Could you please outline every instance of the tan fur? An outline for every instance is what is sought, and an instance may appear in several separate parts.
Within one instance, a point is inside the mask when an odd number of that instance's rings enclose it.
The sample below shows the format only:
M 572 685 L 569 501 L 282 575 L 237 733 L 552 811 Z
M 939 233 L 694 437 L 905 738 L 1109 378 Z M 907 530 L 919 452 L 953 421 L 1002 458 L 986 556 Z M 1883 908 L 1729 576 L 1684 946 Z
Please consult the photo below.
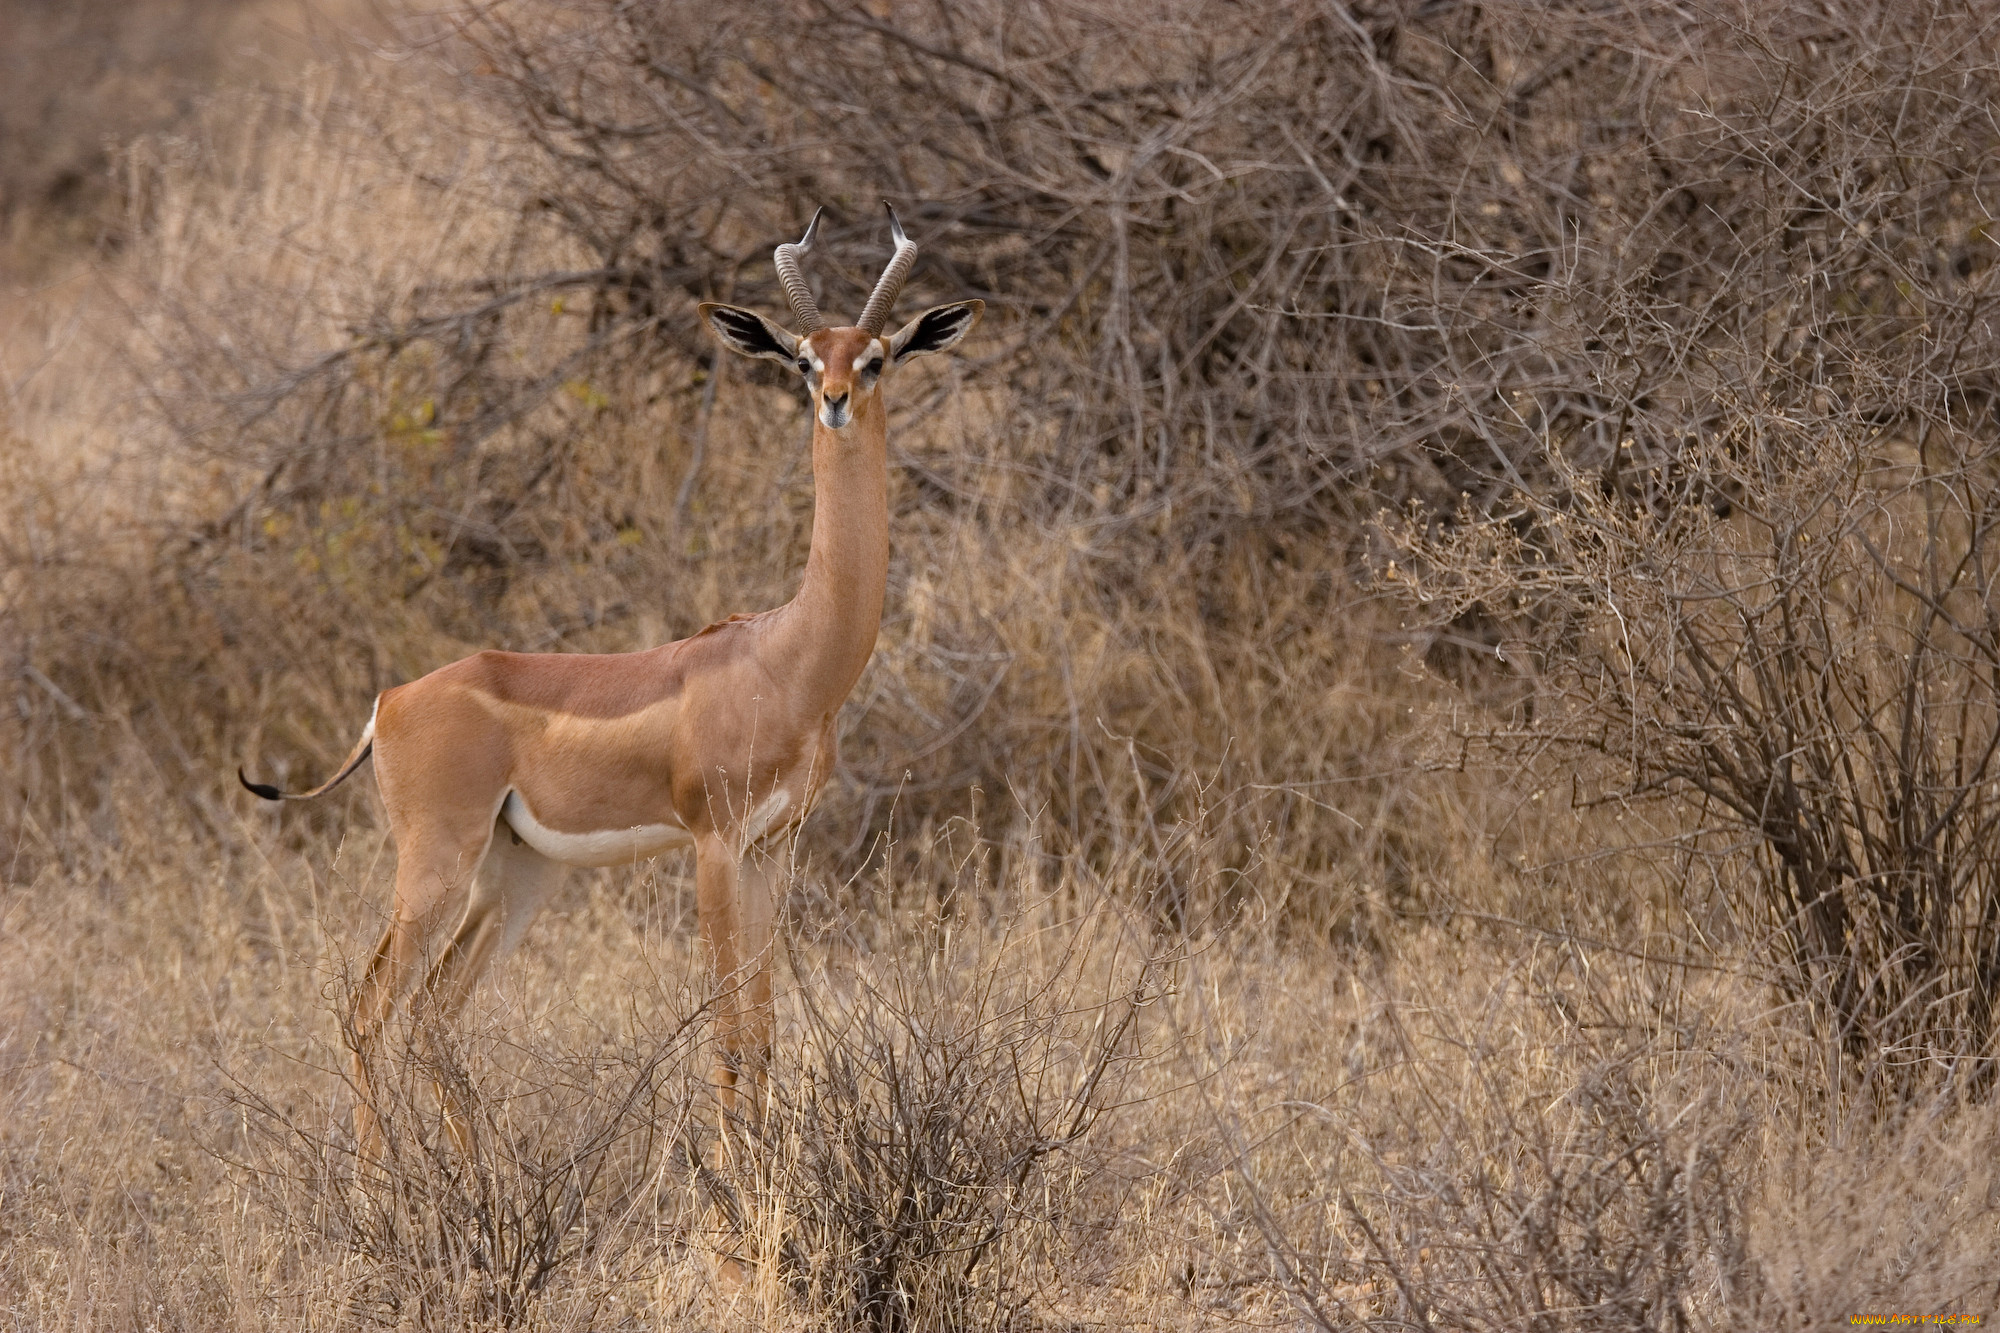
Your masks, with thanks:
M 775 913 L 768 866 L 759 848 L 807 815 L 836 760 L 835 716 L 870 658 L 881 621 L 888 559 L 886 422 L 881 396 L 890 343 L 853 326 L 816 331 L 807 338 L 822 368 L 814 394 L 815 511 L 810 551 L 798 593 L 782 607 L 713 624 L 687 639 L 640 652 L 606 655 L 481 652 L 379 696 L 373 728 L 376 775 L 398 852 L 393 916 L 366 972 L 355 1006 L 358 1135 L 366 1152 L 380 1152 L 380 1132 L 369 1107 L 366 1055 L 412 981 L 426 937 L 447 904 L 465 895 L 461 921 L 431 967 L 424 991 L 447 1017 L 463 1005 L 482 971 L 517 941 L 559 878 L 561 868 L 515 837 L 499 813 L 511 792 L 519 796 L 542 829 L 565 835 L 668 825 L 684 828 L 694 844 L 700 933 L 716 989 L 718 1058 L 714 1075 L 727 1132 L 739 1070 L 761 1081 L 771 1042 L 771 954 Z M 870 386 L 853 373 L 855 357 L 873 341 L 883 344 L 884 374 Z M 826 396 L 847 397 L 852 416 L 839 431 L 820 420 Z M 462 1147 L 470 1129 L 447 1108 Z M 770 827 L 750 828 L 753 810 L 769 821 Z
M 264 799 L 303 799 L 327 791 L 372 754 L 398 857 L 392 917 L 358 988 L 354 1008 L 357 1136 L 364 1154 L 378 1156 L 382 1145 L 368 1082 L 368 1056 L 414 978 L 426 935 L 462 894 L 464 911 L 421 988 L 446 1019 L 458 1012 L 484 969 L 518 941 L 569 864 L 601 865 L 691 842 L 695 850 L 699 929 L 715 988 L 718 1054 L 714 1075 L 727 1143 L 739 1070 L 762 1082 L 772 1039 L 771 955 L 775 915 L 769 861 L 758 848 L 807 815 L 836 761 L 836 714 L 870 658 L 880 626 L 888 565 L 886 419 L 879 388 L 898 361 L 954 347 L 984 311 L 978 300 L 932 308 L 889 338 L 859 326 L 823 328 L 795 262 L 809 248 L 814 228 L 775 255 L 800 321 L 813 331 L 799 338 L 755 312 L 707 302 L 698 313 L 727 349 L 802 371 L 813 393 L 815 505 L 811 546 L 797 595 L 781 608 L 717 622 L 685 640 L 641 652 L 610 655 L 479 653 L 379 695 L 370 724 L 336 778 L 298 796 L 238 777 Z M 868 305 L 879 325 L 916 254 L 889 209 L 897 251 Z M 447 1123 L 463 1149 L 471 1127 L 447 1104 Z

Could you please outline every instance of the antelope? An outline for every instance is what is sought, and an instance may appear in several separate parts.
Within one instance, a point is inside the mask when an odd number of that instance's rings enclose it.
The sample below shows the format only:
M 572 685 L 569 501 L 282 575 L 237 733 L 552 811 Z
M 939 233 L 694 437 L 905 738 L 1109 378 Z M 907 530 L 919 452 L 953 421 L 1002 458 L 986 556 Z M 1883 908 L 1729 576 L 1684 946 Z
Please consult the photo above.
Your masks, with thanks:
M 827 327 L 801 272 L 824 210 L 816 211 L 800 242 L 777 246 L 773 259 L 800 331 L 741 307 L 703 302 L 697 312 L 726 350 L 787 365 L 802 378 L 812 401 L 815 502 L 809 552 L 796 596 L 775 610 L 729 616 L 685 639 L 630 654 L 480 652 L 381 693 L 352 752 L 330 780 L 296 794 L 237 775 L 247 789 L 267 801 L 309 800 L 332 790 L 370 758 L 397 853 L 392 915 L 356 989 L 351 1015 L 356 1139 L 364 1155 L 379 1156 L 383 1135 L 369 1096 L 367 1055 L 409 990 L 443 907 L 463 890 L 464 910 L 419 988 L 445 1021 L 458 1014 L 482 973 L 517 944 L 568 867 L 620 866 L 688 846 L 694 850 L 699 934 L 713 992 L 718 1040 L 712 1077 L 724 1131 L 717 1154 L 724 1157 L 741 1075 L 762 1089 L 772 1040 L 773 891 L 764 846 L 807 816 L 836 762 L 836 716 L 873 653 L 884 605 L 888 559 L 886 419 L 881 386 L 905 361 L 954 348 L 979 319 L 985 304 L 975 299 L 935 306 L 885 337 L 886 318 L 919 253 L 886 203 L 894 252 L 854 326 Z M 447 1103 L 445 1120 L 462 1148 L 465 1134 Z

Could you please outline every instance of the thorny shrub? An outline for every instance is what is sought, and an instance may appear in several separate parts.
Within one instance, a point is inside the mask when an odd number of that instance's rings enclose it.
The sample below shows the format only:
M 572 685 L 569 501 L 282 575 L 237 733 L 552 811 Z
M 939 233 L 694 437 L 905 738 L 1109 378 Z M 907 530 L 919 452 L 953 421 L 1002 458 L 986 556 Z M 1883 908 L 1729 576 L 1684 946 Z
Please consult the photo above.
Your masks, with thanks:
M 762 1114 L 747 1122 L 750 1175 L 731 1196 L 732 1212 L 754 1197 L 783 1230 L 766 1234 L 767 1249 L 804 1305 L 845 1328 L 890 1331 L 1012 1326 L 1041 1298 L 1053 1265 L 1091 1231 L 1115 1224 L 1116 1204 L 1103 1188 L 1113 1161 L 1090 1137 L 1107 1110 L 1129 1102 L 1135 1071 L 1160 1055 L 1144 1011 L 1172 987 L 1179 946 L 1108 904 L 1073 920 L 1057 917 L 1044 902 L 1011 908 L 992 919 L 975 906 L 969 919 L 898 928 L 857 956 L 836 947 L 797 994 L 797 1034 L 783 1043 Z
M 1675 953 L 1763 956 L 1875 1091 L 1963 1096 L 1994 1041 L 1992 490 L 1995 10 L 1948 0 L 1711 5 L 1061 3 L 621 5 L 456 8 L 420 23 L 396 77 L 325 74 L 271 98 L 215 103 L 207 129 L 140 145 L 127 158 L 131 397 L 100 412 L 103 456 L 1 434 L 0 643 L 8 680 L 0 864 L 38 886 L 184 822 L 190 845 L 244 846 L 224 789 L 240 756 L 303 772 L 343 753 L 372 692 L 474 647 L 626 649 L 780 597 L 804 547 L 803 415 L 764 370 L 728 369 L 700 339 L 691 304 L 710 295 L 779 310 L 766 256 L 822 202 L 834 219 L 813 270 L 828 310 L 850 309 L 881 258 L 876 201 L 888 194 L 926 247 L 911 300 L 984 296 L 993 314 L 955 370 L 898 386 L 890 615 L 877 663 L 848 715 L 847 765 L 806 843 L 850 863 L 882 840 L 946 885 L 937 839 L 970 800 L 995 856 L 1126 883 L 1210 809 L 1190 889 L 1369 945 L 1489 847 L 1500 803 L 1540 790 L 1646 816 L 1654 881 L 1722 890 L 1662 913 L 1617 874 L 1533 903 L 1552 923 L 1668 921 Z M 1392 1049 L 1354 1075 L 1357 1132 L 1401 1091 L 1436 1108 L 1458 1087 L 1493 1091 L 1486 1119 L 1418 1118 L 1345 1202 L 1305 1165 L 1277 1171 L 1326 1230 L 1284 1213 L 1266 1236 L 1290 1291 L 1388 1321 L 1430 1309 L 1506 1327 L 1700 1320 L 1742 1272 L 1715 1164 L 1743 1151 L 1726 1110 L 1692 1128 L 1642 1071 L 1722 1044 L 1670 1021 L 1685 978 L 1668 978 L 1649 1047 L 1589 1049 L 1570 1031 L 1527 1047 L 1571 1085 L 1531 1107 L 1502 1071 L 1430 1086 Z M 1888 1150 L 1841 1185 L 1900 1187 L 1932 1250 L 1819 1246 L 1763 1273 L 1771 1326 L 1822 1318 L 1831 1292 L 1905 1293 L 1934 1266 L 1941 1300 L 1990 1269 L 1992 1195 L 1969 1167 L 1938 1183 Z M 997 1309 L 994 1289 L 882 1279 L 867 1207 L 816 1221 L 849 1316 L 927 1290 Z M 1438 796 L 1410 773 L 1412 717 L 1449 695 L 1440 675 L 1484 709 L 1466 730 L 1507 762 Z M 1872 1141 L 1844 1076 L 1787 1056 L 1772 1066 L 1813 1094 L 1760 1115 L 1814 1151 Z M 868 1073 L 915 1036 L 891 1008 L 854 1054 L 849 1131 L 898 1122 Z M 447 1272 L 481 1289 L 468 1230 L 391 1283 L 415 1311 Z M 1405 597 L 1405 632 L 1355 591 L 1364 565 Z M 295 848 L 325 848 L 348 807 L 297 815 Z M 1320 1077 L 1310 1032 L 1270 1087 Z M 1828 1216 L 1870 1218 L 1871 1208 L 1801 1188 Z M 1751 1194 L 1767 1254 L 1785 1210 Z M 1435 934 L 1426 964 L 1452 964 L 1462 936 Z M 890 1229 L 909 1255 L 941 1233 Z M 534 1150 L 511 1178 L 539 1198 Z M 1431 672 L 1394 674 L 1402 644 Z
M 1013 1324 L 1044 1294 L 1053 1261 L 1115 1224 L 1114 1158 L 1091 1139 L 1107 1109 L 1130 1102 L 1135 1073 L 1159 1054 L 1145 1010 L 1171 991 L 1180 945 L 1108 902 L 1069 916 L 1048 898 L 998 911 L 992 900 L 885 920 L 787 950 L 812 968 L 780 1002 L 777 1052 L 762 1102 L 741 1099 L 719 1162 L 706 1012 L 640 1002 L 616 1023 L 575 1029 L 544 1021 L 531 1041 L 491 1014 L 446 1027 L 421 1003 L 369 1052 L 366 1091 L 349 1080 L 344 1050 L 315 1083 L 285 1061 L 283 1081 L 224 1070 L 235 1129 L 215 1150 L 302 1271 L 334 1259 L 347 1269 L 346 1314 L 402 1328 L 578 1326 L 645 1303 L 663 1271 L 709 1275 L 734 1262 L 747 1281 L 830 1326 L 887 1333 Z M 384 1129 L 379 1159 L 359 1154 L 347 1112 L 364 1095 Z
M 1480 625 L 1521 680 L 1513 717 L 1482 735 L 1513 761 L 1538 756 L 1575 801 L 1630 809 L 1663 797 L 1684 815 L 1657 850 L 1667 862 L 1710 856 L 1738 937 L 1770 948 L 1792 996 L 1810 998 L 1862 1069 L 1895 1083 L 1987 1073 L 2000 1025 L 2000 863 L 1994 859 L 2000 718 L 2000 633 L 1992 598 L 2000 457 L 1990 443 L 2000 360 L 1986 302 L 1992 274 L 1986 202 L 1999 136 L 1986 110 L 2000 79 L 1993 14 L 1941 7 L 1922 15 L 1885 6 L 1836 34 L 1782 9 L 1730 32 L 1733 49 L 1707 58 L 1697 110 L 1665 110 L 1646 138 L 1659 173 L 1633 201 L 1612 269 L 1593 275 L 1584 254 L 1529 281 L 1545 345 L 1575 358 L 1575 400 L 1590 403 L 1589 428 L 1519 402 L 1492 402 L 1491 429 L 1536 444 L 1543 470 L 1502 478 L 1445 514 L 1408 513 L 1389 527 L 1408 567 L 1387 570 L 1430 624 Z M 1727 282 L 1712 260 L 1705 217 L 1729 228 Z M 1460 363 L 1483 374 L 1496 353 L 1467 344 Z
M 347 1108 L 357 1087 L 333 1099 L 303 1095 L 295 1066 L 282 1087 L 234 1077 L 226 1092 L 246 1133 L 228 1153 L 232 1172 L 278 1228 L 297 1265 L 309 1271 L 330 1252 L 349 1261 L 346 1314 L 397 1328 L 511 1328 L 530 1322 L 543 1295 L 560 1291 L 566 1315 L 588 1322 L 609 1313 L 668 1256 L 699 1253 L 706 1243 L 696 1221 L 703 1095 L 699 1013 L 652 1032 L 641 1024 L 592 1050 L 519 1043 L 489 1025 L 450 1030 L 422 1016 L 384 1030 L 393 1039 L 369 1052 L 367 1098 L 385 1134 L 380 1159 L 358 1153 Z
M 1582 954 L 1557 946 L 1524 972 L 1574 1057 L 1555 1096 L 1516 1060 L 1491 1011 L 1411 1012 L 1393 1023 L 1394 1043 L 1420 1092 L 1387 1112 L 1338 1102 L 1319 1110 L 1334 1122 L 1342 1145 L 1330 1202 L 1285 1216 L 1266 1203 L 1257 1220 L 1305 1314 L 1322 1328 L 1410 1328 L 1675 1331 L 1701 1326 L 1721 1312 L 1754 1310 L 1766 1294 L 1749 1251 L 1744 1162 L 1759 1122 L 1759 1089 L 1739 1034 L 1707 1033 L 1700 1054 L 1679 1053 L 1655 1014 L 1631 1013 L 1594 977 Z

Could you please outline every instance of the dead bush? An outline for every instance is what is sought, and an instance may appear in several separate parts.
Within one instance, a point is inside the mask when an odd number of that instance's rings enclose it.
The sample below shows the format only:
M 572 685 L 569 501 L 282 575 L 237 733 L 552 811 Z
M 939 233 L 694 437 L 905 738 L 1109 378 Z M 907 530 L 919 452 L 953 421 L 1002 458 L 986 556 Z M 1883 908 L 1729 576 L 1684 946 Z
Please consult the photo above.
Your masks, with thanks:
M 1655 1331 L 1721 1326 L 1824 1330 L 1909 1303 L 1944 1316 L 1977 1313 L 1990 1282 L 1978 1260 L 2000 1232 L 2000 1196 L 1992 1192 L 1990 1155 L 1962 1145 L 1951 1125 L 1984 1124 L 1992 1110 L 1962 1087 L 1889 1105 L 1857 1097 L 1830 1106 L 1818 1068 L 1826 1047 L 1792 1007 L 1771 1008 L 1757 981 L 1646 950 L 1611 949 L 1570 934 L 1481 926 L 1398 958 L 1395 951 L 1328 980 L 1351 997 L 1319 1060 L 1287 1085 L 1290 1101 L 1215 1107 L 1231 1157 L 1228 1225 L 1251 1242 L 1208 1252 L 1214 1270 L 1188 1274 L 1213 1289 L 1269 1279 L 1289 1292 L 1300 1315 L 1322 1328 Z M 1223 979 L 1196 968 L 1190 994 Z M 1210 1060 L 1229 1056 L 1208 1038 Z
M 237 1144 L 220 1146 L 235 1179 L 282 1239 L 293 1267 L 308 1272 L 344 1257 L 352 1274 L 343 1291 L 345 1316 L 393 1327 L 444 1328 L 590 1325 L 637 1299 L 663 1264 L 680 1257 L 698 1264 L 708 1248 L 696 1205 L 702 1133 L 695 1121 L 703 1106 L 698 1014 L 653 1032 L 639 1025 L 589 1050 L 520 1043 L 493 1027 L 446 1028 L 419 1016 L 370 1054 L 368 1098 L 385 1132 L 381 1158 L 362 1157 L 350 1133 L 349 1096 L 314 1098 L 299 1086 L 295 1065 L 284 1085 L 234 1078 L 227 1094 L 243 1130 Z
M 1834 416 L 1807 423 L 1745 410 L 1738 438 L 1686 451 L 1689 482 L 1729 490 L 1733 515 L 1681 514 L 1668 519 L 1581 488 L 1559 506 L 1530 501 L 1537 537 L 1481 522 L 1425 547 L 1427 588 L 1452 579 L 1487 605 L 1532 603 L 1549 628 L 1530 642 L 1537 673 L 1534 715 L 1485 737 L 1512 751 L 1599 758 L 1557 793 L 1568 800 L 1617 804 L 1665 797 L 1694 804 L 1702 817 L 1659 851 L 1739 863 L 1716 871 L 1735 891 L 1725 904 L 1748 939 L 1768 941 L 1790 992 L 1819 1006 L 1861 1067 L 1899 1079 L 1987 1075 L 2000 975 L 2000 886 L 1993 857 L 1995 748 L 2000 729 L 1995 629 L 1985 595 L 1993 576 L 1994 458 L 1978 438 L 1925 422 L 1910 441 Z
M 1332 1224 L 1333 1256 L 1300 1250 L 1299 1236 L 1273 1230 L 1288 1278 L 1320 1326 L 1549 1330 L 1678 1330 L 1700 1325 L 1711 1310 L 1743 1308 L 1754 1301 L 1758 1274 L 1749 1257 L 1741 1167 L 1756 1116 L 1729 1098 L 1711 1060 L 1733 1063 L 1725 1047 L 1673 1057 L 1659 1038 L 1592 1041 L 1593 1015 L 1571 1009 L 1579 990 L 1563 986 L 1554 1019 L 1582 1046 L 1552 1101 L 1546 1084 L 1517 1068 L 1502 1038 L 1451 1018 L 1408 1017 L 1436 1029 L 1407 1039 L 1417 1079 L 1432 1095 L 1403 1103 L 1402 1114 L 1375 1124 L 1341 1118 L 1354 1143 Z M 1458 1060 L 1434 1043 L 1464 1041 Z
M 1116 1225 L 1116 1201 L 1104 1188 L 1114 1161 L 1091 1137 L 1101 1118 L 1133 1097 L 1138 1071 L 1160 1053 L 1143 1013 L 1172 982 L 1175 947 L 1107 903 L 1070 918 L 1043 900 L 988 914 L 968 902 L 969 919 L 866 930 L 867 953 L 850 953 L 857 936 L 824 951 L 796 996 L 797 1029 L 783 1042 L 763 1114 L 746 1124 L 751 1165 L 731 1203 L 740 1216 L 753 1198 L 766 1216 L 765 1247 L 802 1305 L 841 1329 L 918 1330 L 1013 1326 L 1029 1317 L 1068 1248 Z
M 1689 856 L 1722 858 L 1720 909 L 1735 938 L 1772 950 L 1791 996 L 1811 998 L 1864 1072 L 1889 1073 L 1891 1083 L 1984 1073 L 1994 1049 L 2000 906 L 1992 858 L 1994 748 L 2000 729 L 1994 670 L 1991 420 L 1997 351 L 1984 312 L 1991 271 L 1982 198 L 1992 168 L 1980 89 L 2000 78 L 1992 19 L 1981 11 L 1856 8 L 1839 31 L 1785 8 L 1710 27 L 1675 73 L 1700 115 L 1666 111 L 1641 137 L 1655 169 L 1605 184 L 1631 225 L 1613 240 L 1578 239 L 1563 266 L 1527 276 L 1543 349 L 1573 366 L 1576 388 L 1558 413 L 1547 393 L 1489 397 L 1484 429 L 1539 451 L 1539 471 L 1498 470 L 1450 514 L 1410 514 L 1391 528 L 1407 569 L 1388 569 L 1431 627 L 1478 625 L 1521 687 L 1512 721 L 1483 733 L 1509 760 L 1548 759 L 1536 781 L 1574 802 L 1634 810 L 1661 797 L 1676 810 L 1657 859 L 1684 879 Z M 1503 354 L 1467 332 L 1450 372 L 1491 381 Z M 1706 218 L 1728 223 L 1728 267 L 1718 267 Z M 1518 273 L 1519 251 L 1502 245 L 1481 259 Z
M 285 942 L 315 939 L 318 877 L 346 831 L 380 879 L 364 786 L 281 827 L 242 821 L 233 766 L 320 773 L 348 747 L 373 692 L 479 647 L 624 651 L 784 597 L 803 555 L 810 496 L 796 396 L 714 362 L 688 307 L 709 295 L 778 309 L 768 253 L 823 202 L 833 218 L 814 278 L 834 311 L 877 269 L 884 193 L 927 247 L 911 299 L 982 295 L 994 312 L 953 377 L 898 386 L 890 607 L 876 660 L 843 720 L 846 765 L 804 840 L 798 910 L 837 922 L 948 900 L 909 966 L 1016 882 L 1101 886 L 1170 924 L 1230 919 L 1228 978 L 1147 1004 L 1184 1014 L 1164 1092 L 1072 1136 L 1075 1076 L 1099 1057 L 1076 1023 L 1121 1006 L 1000 972 L 990 1007 L 965 973 L 898 981 L 876 955 L 825 967 L 765 1121 L 765 1174 L 713 1181 L 707 1199 L 801 1201 L 759 1254 L 809 1316 L 853 1324 L 1056 1317 L 1064 1278 L 1101 1263 L 1091 1300 L 1254 1318 L 1288 1294 L 1322 1318 L 1502 1326 L 1826 1325 L 1858 1303 L 1973 1301 L 1994 1249 L 1980 1072 L 1993 1038 L 1991 486 L 1994 14 L 1946 0 L 1688 7 L 1451 3 L 619 5 L 461 7 L 413 24 L 397 61 L 309 71 L 268 95 L 205 98 L 205 120 L 122 157 L 131 248 L 103 274 L 99 354 L 9 361 L 0 554 L 0 837 L 8 1014 L 0 1285 L 32 1324 L 171 1308 L 191 1327 L 268 1319 L 267 1282 L 374 1318 L 550 1322 L 598 1317 L 662 1243 L 658 1221 L 571 1232 L 563 1089 L 594 1087 L 608 1124 L 642 1059 L 568 1065 L 556 1038 L 407 1052 L 408 1203 L 350 1216 L 335 1094 L 249 1113 L 309 1149 L 237 1153 L 266 1177 L 249 1205 L 175 1169 L 191 1030 L 226 1045 L 326 1025 Z M 1507 989 L 1524 954 L 1591 927 L 1586 964 L 1640 998 L 1594 1009 L 1543 976 Z M 439 1158 L 430 1081 L 459 1069 L 482 1105 L 483 1178 Z M 673 865 L 600 888 L 593 928 L 623 940 Z M 1427 721 L 1456 709 L 1451 748 L 1502 762 L 1440 777 L 1412 771 Z M 1146 1208 L 1120 1212 L 1094 1154 L 1110 1144 Z M 640 1150 L 617 1138 L 600 1181 L 637 1180 Z M 644 1153 L 692 1173 L 693 1151 L 659 1137 Z M 1748 961 L 1741 994 L 1689 982 Z

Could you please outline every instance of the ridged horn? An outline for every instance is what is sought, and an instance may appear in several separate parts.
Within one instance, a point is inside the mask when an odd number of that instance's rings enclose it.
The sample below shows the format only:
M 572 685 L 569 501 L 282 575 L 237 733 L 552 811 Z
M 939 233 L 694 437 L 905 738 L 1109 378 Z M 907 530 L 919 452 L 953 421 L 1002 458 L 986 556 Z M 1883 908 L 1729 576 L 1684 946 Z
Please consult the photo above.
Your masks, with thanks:
M 880 336 L 895 300 L 917 257 L 918 247 L 906 237 L 892 206 L 885 201 L 895 251 L 872 293 L 857 323 L 872 336 Z
M 774 251 L 774 263 L 802 333 L 809 334 L 823 329 L 825 324 L 801 271 L 800 260 L 810 251 L 817 226 L 823 213 L 822 208 L 816 210 L 801 240 L 797 243 L 780 244 Z

